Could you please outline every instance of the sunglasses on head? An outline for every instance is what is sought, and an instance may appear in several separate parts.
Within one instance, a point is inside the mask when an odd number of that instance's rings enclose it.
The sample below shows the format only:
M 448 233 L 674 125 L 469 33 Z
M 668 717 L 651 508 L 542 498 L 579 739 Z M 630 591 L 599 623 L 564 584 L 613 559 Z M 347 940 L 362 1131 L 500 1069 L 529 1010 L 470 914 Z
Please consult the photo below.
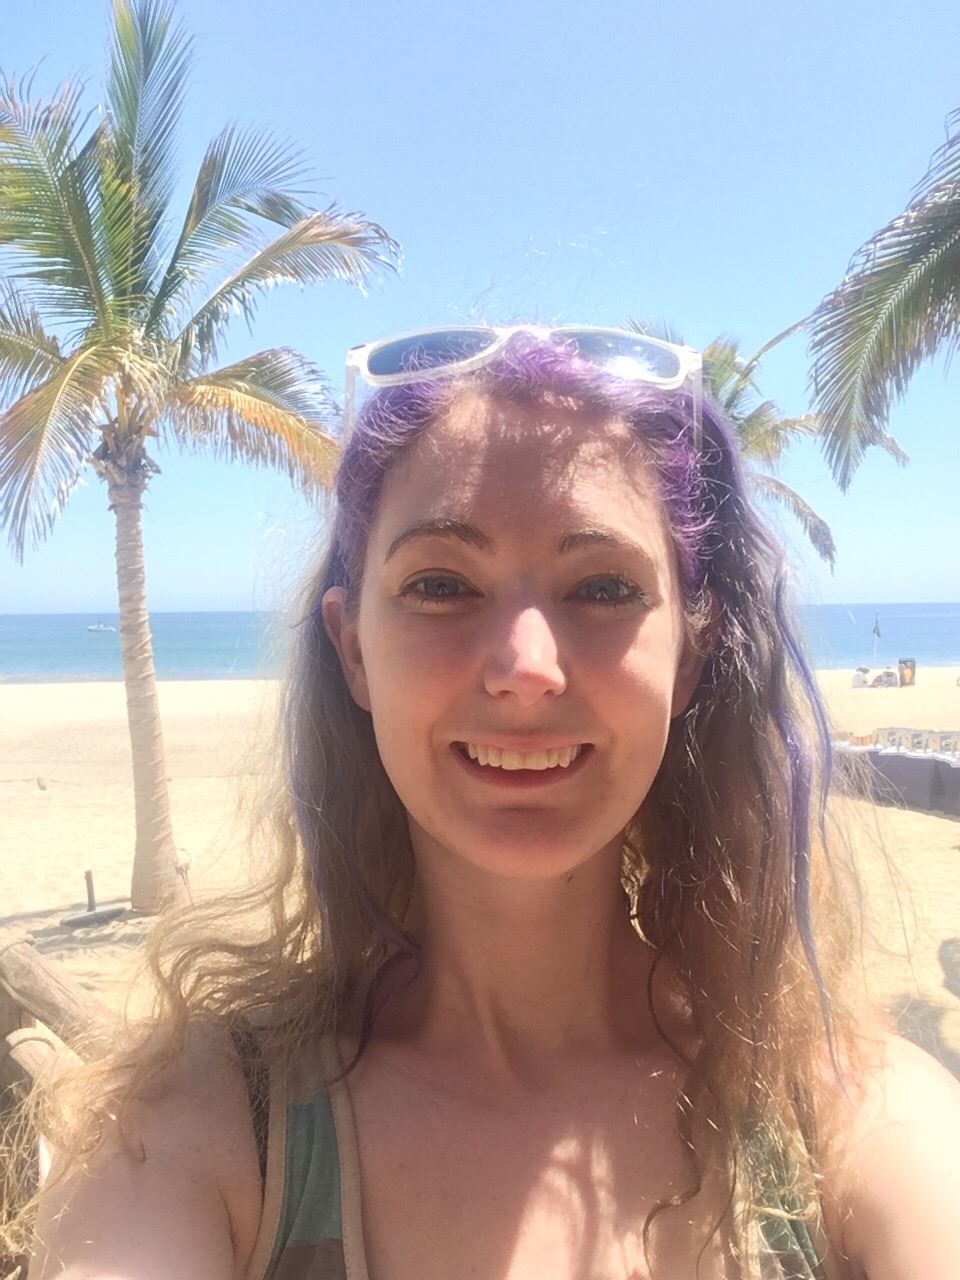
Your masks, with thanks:
M 670 391 L 688 385 L 693 394 L 694 414 L 699 435 L 702 361 L 699 351 L 625 330 L 590 326 L 543 327 L 534 325 L 506 326 L 462 326 L 431 329 L 402 335 L 351 348 L 347 356 L 343 438 L 347 439 L 353 430 L 357 376 L 376 388 L 454 376 L 478 369 L 493 360 L 515 333 L 528 332 L 556 344 L 608 375 L 625 380 L 642 382 Z

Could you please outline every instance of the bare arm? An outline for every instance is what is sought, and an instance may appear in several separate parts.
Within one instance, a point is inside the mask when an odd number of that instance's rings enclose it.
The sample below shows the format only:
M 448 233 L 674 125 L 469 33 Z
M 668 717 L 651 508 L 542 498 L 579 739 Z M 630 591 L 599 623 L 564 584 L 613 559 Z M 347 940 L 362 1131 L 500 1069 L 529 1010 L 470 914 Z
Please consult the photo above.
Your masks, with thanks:
M 43 1198 L 37 1228 L 37 1252 L 30 1268 L 30 1280 L 168 1280 L 173 1276 L 195 1276 L 210 1280 L 233 1280 L 241 1275 L 252 1250 L 260 1213 L 259 1169 L 242 1079 L 223 1053 L 210 1054 L 209 1046 L 192 1045 L 135 1111 L 136 1131 L 147 1159 L 140 1161 L 114 1139 L 95 1157 L 86 1173 L 70 1171 L 61 1182 L 52 1182 Z
M 886 1064 L 870 1087 L 855 1120 L 844 1155 L 841 1174 L 846 1216 L 843 1232 L 845 1248 L 870 1280 L 956 1280 L 960 1275 L 960 1084 L 934 1059 L 910 1043 L 891 1037 L 885 1048 Z

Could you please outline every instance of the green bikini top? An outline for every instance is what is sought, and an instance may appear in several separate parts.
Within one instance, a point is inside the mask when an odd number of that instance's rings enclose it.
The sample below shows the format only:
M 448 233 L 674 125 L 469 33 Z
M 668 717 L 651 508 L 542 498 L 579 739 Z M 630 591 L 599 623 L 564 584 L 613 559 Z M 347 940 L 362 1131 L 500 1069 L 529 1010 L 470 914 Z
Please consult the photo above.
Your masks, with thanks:
M 319 1063 L 268 1076 L 252 1032 L 234 1032 L 248 1088 L 264 1183 L 263 1211 L 254 1251 L 244 1280 L 368 1280 L 360 1208 L 360 1169 L 352 1109 L 345 1084 L 336 1078 L 342 1069 L 336 1044 L 331 1038 L 323 1043 Z M 757 1216 L 756 1261 L 758 1280 L 826 1280 L 810 1228 L 798 1219 L 770 1213 Z M 799 1207 L 780 1199 L 787 1215 Z

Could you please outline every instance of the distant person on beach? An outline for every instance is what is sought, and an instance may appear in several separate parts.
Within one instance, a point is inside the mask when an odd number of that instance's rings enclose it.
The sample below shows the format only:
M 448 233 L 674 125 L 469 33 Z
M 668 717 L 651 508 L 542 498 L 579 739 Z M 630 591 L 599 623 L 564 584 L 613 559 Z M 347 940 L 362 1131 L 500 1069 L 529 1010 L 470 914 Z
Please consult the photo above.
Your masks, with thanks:
M 228 1280 L 624 1280 L 628 1279 L 954 1280 L 960 1273 L 960 1084 L 921 1050 L 864 1021 L 842 988 L 856 945 L 854 874 L 822 819 L 829 774 L 828 722 L 788 606 L 782 553 L 753 510 L 730 426 L 701 392 L 699 356 L 687 349 L 617 330 L 524 328 L 427 331 L 350 352 L 345 435 L 329 549 L 305 588 L 287 697 L 274 867 L 268 885 L 164 919 L 150 944 L 159 995 L 156 1017 L 110 1056 L 53 1086 L 41 1121 L 54 1166 L 40 1197 L 32 1280 Z M 354 413 L 358 382 L 373 390 Z

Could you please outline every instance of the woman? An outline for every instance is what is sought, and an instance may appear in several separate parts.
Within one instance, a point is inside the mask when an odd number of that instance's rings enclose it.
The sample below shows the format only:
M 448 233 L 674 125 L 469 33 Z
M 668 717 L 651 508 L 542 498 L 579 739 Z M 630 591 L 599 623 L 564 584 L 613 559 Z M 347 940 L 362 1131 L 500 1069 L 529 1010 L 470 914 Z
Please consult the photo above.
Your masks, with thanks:
M 232 903 L 165 924 L 153 947 L 162 1002 L 148 1038 L 60 1088 L 61 1116 L 46 1123 L 61 1159 L 41 1198 L 35 1275 L 143 1280 L 173 1276 L 382 1280 L 780 1276 L 955 1280 L 960 1259 L 949 1210 L 960 1207 L 953 1154 L 960 1141 L 960 1089 L 920 1051 L 858 1027 L 839 990 L 851 932 L 841 910 L 853 884 L 822 823 L 829 750 L 823 709 L 785 606 L 781 555 L 749 506 L 730 428 L 700 396 L 693 353 L 616 331 L 522 329 L 419 334 L 352 352 L 350 368 L 375 384 L 342 456 L 330 550 L 308 589 L 287 703 L 286 781 L 269 933 L 257 940 Z

